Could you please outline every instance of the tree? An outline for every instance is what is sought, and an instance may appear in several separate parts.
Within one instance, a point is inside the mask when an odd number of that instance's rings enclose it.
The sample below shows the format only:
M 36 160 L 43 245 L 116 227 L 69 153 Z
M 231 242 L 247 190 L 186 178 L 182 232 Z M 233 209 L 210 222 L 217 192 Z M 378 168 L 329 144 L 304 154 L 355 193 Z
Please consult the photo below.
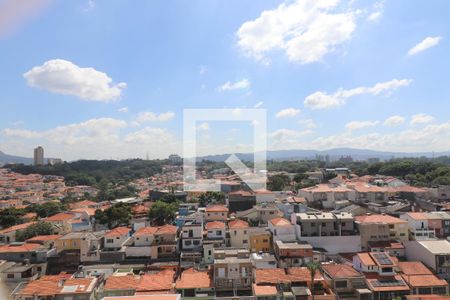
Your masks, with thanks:
M 132 217 L 132 213 L 131 206 L 125 203 L 118 203 L 113 205 L 107 209 L 103 211 L 99 209 L 96 210 L 95 215 L 95 219 L 98 223 L 106 225 L 111 229 L 117 227 L 117 226 L 128 225 Z
M 301 183 L 304 179 L 308 179 L 309 177 L 310 176 L 304 173 L 298 173 L 294 176 L 293 180 L 297 183 Z
M 225 194 L 222 192 L 215 192 L 209 191 L 207 192 L 202 194 L 198 196 L 199 205 L 202 207 L 206 207 L 208 205 L 212 203 L 223 204 L 225 203 Z
M 177 205 L 174 203 L 167 203 L 157 200 L 151 207 L 149 211 L 149 219 L 154 221 L 157 225 L 162 225 L 167 224 L 173 222 L 176 213 L 178 209 Z
M 58 202 L 46 202 L 48 203 L 40 204 L 33 204 L 29 206 L 26 208 L 28 212 L 35 212 L 39 217 L 44 218 L 49 217 L 65 210 L 65 206 L 62 203 Z
M 282 191 L 285 187 L 287 185 L 290 183 L 290 180 L 288 176 L 283 174 L 279 174 L 269 177 L 267 186 L 269 190 L 274 191 Z
M 27 212 L 23 209 L 18 209 L 14 207 L 10 207 L 12 208 L 7 208 L 2 210 L 0 214 L 0 226 L 4 228 L 5 228 L 16 225 L 22 223 L 20 217 L 24 215 Z
M 311 288 L 312 300 L 316 299 L 315 298 L 315 285 L 314 281 L 317 270 L 320 268 L 320 264 L 316 262 L 311 262 L 306 265 L 306 266 L 310 273 L 311 284 Z
M 41 235 L 50 235 L 54 233 L 54 229 L 52 224 L 45 222 L 38 222 L 36 223 L 31 225 L 26 228 L 26 229 L 18 231 L 16 234 L 16 240 L 19 241 L 24 241 L 30 238 Z

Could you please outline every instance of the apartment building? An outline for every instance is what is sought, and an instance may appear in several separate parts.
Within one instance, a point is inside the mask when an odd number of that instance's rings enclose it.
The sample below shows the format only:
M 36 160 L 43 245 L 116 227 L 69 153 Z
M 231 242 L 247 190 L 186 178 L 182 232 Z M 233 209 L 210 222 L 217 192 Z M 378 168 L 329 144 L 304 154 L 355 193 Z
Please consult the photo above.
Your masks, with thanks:
M 410 238 L 414 240 L 420 240 L 433 239 L 436 237 L 435 230 L 429 227 L 429 219 L 428 214 L 424 213 L 416 212 L 410 212 L 401 215 L 400 218 L 407 221 L 408 223 Z
M 395 240 L 403 242 L 409 240 L 409 230 L 408 221 L 387 215 L 381 214 L 365 214 L 367 215 L 355 216 L 355 222 L 356 228 L 360 234 L 361 238 L 361 246 L 363 250 L 368 250 L 369 248 L 368 242 L 379 241 L 384 241 Z
M 252 263 L 250 259 L 250 252 L 246 249 L 214 249 L 214 284 L 216 288 L 216 291 L 226 291 L 249 290 L 251 289 L 253 276 L 252 269 Z
M 274 242 L 274 252 L 276 257 L 278 261 L 278 267 L 283 268 L 299 267 L 313 261 L 313 248 L 310 244 L 303 242 L 299 242 L 295 241 L 291 242 L 285 242 L 278 240 Z
M 226 206 L 222 205 L 211 205 L 205 208 L 205 220 L 206 222 L 215 221 L 223 221 L 223 222 L 227 221 L 228 217 L 228 209 Z
M 445 279 L 450 279 L 450 242 L 445 240 L 423 240 L 421 241 L 410 241 L 404 242 L 406 252 L 406 256 L 408 260 L 413 261 L 421 261 L 427 266 L 432 269 L 440 276 Z
M 350 265 L 344 264 L 328 263 L 330 264 L 323 264 L 322 269 L 325 279 L 337 294 L 339 296 L 352 296 L 356 298 L 356 290 L 366 288 L 365 279 L 364 275 L 360 272 L 356 270 Z
M 273 218 L 275 219 L 271 219 L 268 223 L 268 227 L 270 231 L 272 234 L 272 238 L 274 242 L 278 240 L 287 242 L 290 241 L 295 241 L 296 239 L 295 228 L 293 224 L 286 219 L 282 218 Z
M 298 213 L 292 216 L 292 221 L 296 224 L 297 238 L 312 236 L 333 236 L 354 235 L 355 233 L 354 217 L 349 213 L 341 212 L 343 213 L 319 212 L 309 212 L 307 213 Z
M 335 202 L 345 200 L 350 200 L 354 199 L 354 192 L 353 190 L 341 185 L 325 184 L 319 184 L 314 186 L 298 190 L 298 196 L 305 198 L 309 204 L 319 204 L 326 208 L 335 208 Z
M 228 223 L 229 233 L 229 243 L 231 247 L 238 248 L 248 248 L 249 246 L 249 233 L 250 227 L 248 223 L 248 222 L 242 220 L 236 219 L 234 220 L 233 220 Z

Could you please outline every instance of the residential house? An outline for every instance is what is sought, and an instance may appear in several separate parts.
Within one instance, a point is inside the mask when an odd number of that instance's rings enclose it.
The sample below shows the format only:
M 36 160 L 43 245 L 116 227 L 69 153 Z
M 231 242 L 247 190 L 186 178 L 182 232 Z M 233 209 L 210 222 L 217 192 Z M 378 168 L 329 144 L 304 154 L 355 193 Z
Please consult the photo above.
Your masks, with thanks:
M 2 265 L 0 271 L 1 280 L 4 282 L 25 282 L 35 280 L 43 274 L 45 274 L 47 263 L 36 264 L 32 264 L 25 260 L 21 263 L 11 262 L 6 262 L 6 265 Z
M 278 267 L 283 268 L 299 267 L 313 261 L 313 247 L 309 244 L 305 242 L 296 242 L 298 241 L 290 242 L 285 242 L 278 240 L 274 242 L 274 252 L 276 257 L 278 261 Z
M 62 236 L 56 240 L 56 247 L 57 253 L 62 255 L 66 252 L 77 255 L 79 255 L 79 261 L 83 262 L 100 261 L 100 252 L 103 247 L 104 241 L 104 232 L 73 232 Z
M 224 222 L 218 221 L 212 221 L 205 224 L 206 237 L 203 240 L 203 258 L 204 262 L 208 264 L 212 264 L 214 260 L 213 253 L 213 248 L 218 248 L 225 247 L 226 243 L 225 241 L 226 235 L 226 226 Z
M 105 250 L 113 251 L 122 249 L 122 248 L 127 241 L 131 238 L 131 229 L 127 227 L 117 227 L 105 233 L 105 247 L 104 245 Z
M 250 228 L 249 224 L 245 221 L 237 219 L 233 220 L 228 223 L 229 233 L 229 242 L 231 247 L 240 248 L 248 248 L 249 246 L 249 232 Z
M 298 196 L 305 198 L 309 204 L 313 205 L 317 205 L 321 206 L 325 208 L 335 208 L 335 202 L 343 200 L 350 200 L 354 199 L 354 192 L 353 190 L 341 185 L 325 184 L 319 184 L 314 186 L 301 189 L 298 192 Z
M 286 219 L 282 218 L 273 218 L 275 219 L 271 219 L 268 223 L 269 230 L 271 231 L 273 240 L 274 242 L 278 240 L 287 242 L 290 241 L 295 241 L 296 239 L 295 228 L 293 224 Z
M 347 184 L 347 187 L 354 190 L 354 197 L 352 197 L 356 203 L 376 203 L 387 202 L 389 195 L 388 188 L 375 185 L 371 185 L 366 183 L 360 182 L 352 182 L 351 184 Z
M 445 240 L 424 240 L 422 241 L 409 241 L 404 243 L 406 250 L 406 256 L 408 260 L 413 261 L 421 261 L 427 266 L 433 270 L 441 277 L 445 279 L 450 279 L 450 242 Z
M 255 205 L 256 205 L 256 196 L 253 192 L 247 191 L 235 191 L 237 192 L 232 192 L 228 194 L 227 204 L 229 208 L 230 212 L 235 212 L 244 211 L 250 209 Z
M 260 225 L 264 225 L 268 223 L 268 221 L 274 218 L 282 217 L 283 215 L 276 205 L 274 204 L 261 203 L 254 206 L 254 207 L 244 211 L 240 211 L 236 213 L 236 216 L 249 222 Z
M 184 266 L 193 266 L 194 263 L 199 263 L 202 259 L 203 235 L 203 223 L 195 221 L 189 221 L 184 224 L 181 228 L 181 232 L 180 236 L 181 242 L 180 241 L 181 249 L 181 264 Z
M 28 222 L 26 223 L 16 225 L 0 230 L 0 245 L 2 244 L 6 244 L 11 243 L 16 241 L 16 233 L 27 228 L 31 225 L 35 224 L 37 222 Z
M 383 252 L 363 252 L 361 253 L 357 253 L 353 258 L 353 267 L 358 271 L 368 273 L 376 273 L 382 276 L 391 276 L 395 275 L 398 268 L 397 264 L 398 260 L 387 253 Z
M 158 227 L 143 227 L 138 229 L 133 235 L 133 243 L 127 246 L 125 250 L 127 257 L 150 257 L 154 259 L 165 257 L 175 257 L 178 251 L 177 242 L 178 244 L 177 235 L 177 227 L 175 226 L 166 224 Z
M 353 235 L 355 234 L 354 217 L 349 213 L 314 212 L 310 212 L 306 213 L 300 213 L 293 215 L 293 220 L 298 228 L 296 229 L 298 239 L 310 236 L 340 236 Z
M 228 209 L 226 206 L 222 205 L 209 205 L 205 210 L 205 220 L 206 222 L 215 221 L 223 221 L 223 222 L 227 221 L 228 217 Z
M 403 214 L 399 217 L 403 220 L 405 220 L 408 222 L 410 237 L 411 239 L 416 240 L 434 239 L 436 235 L 435 234 L 435 230 L 430 228 L 428 222 L 428 217 L 426 213 L 416 212 L 410 212 Z
M 102 297 L 121 296 L 132 296 L 136 293 L 137 286 L 140 280 L 140 277 L 133 274 L 126 275 L 116 276 L 113 275 L 108 277 L 105 281 L 102 292 Z
M 373 242 L 368 242 L 368 251 L 371 252 L 387 252 L 387 253 L 392 256 L 405 258 L 405 248 L 403 244 L 399 242 L 395 241 L 375 241 Z
M 444 279 L 440 279 L 429 270 L 422 262 L 416 261 L 408 261 L 404 262 L 399 262 L 398 265 L 400 269 L 400 273 L 405 281 L 410 287 L 412 291 L 412 294 L 418 294 L 422 295 L 437 294 L 437 295 L 448 294 L 448 284 Z
M 401 242 L 408 241 L 408 222 L 404 220 L 387 215 L 381 214 L 366 214 L 366 215 L 355 216 L 355 222 L 356 228 L 359 232 L 361 237 L 361 246 L 363 250 L 368 250 L 368 243 L 375 241 L 382 241 L 397 240 Z
M 252 254 L 251 252 L 250 258 L 252 262 L 253 267 L 256 269 L 273 269 L 277 268 L 277 260 L 275 256 L 271 254 L 267 253 L 257 253 L 253 252 Z
M 55 249 L 46 247 L 39 244 L 27 243 L 15 243 L 11 244 L 0 246 L 0 260 L 5 260 L 15 262 L 23 262 L 25 259 L 31 263 L 41 263 L 46 262 L 48 257 L 55 254 Z
M 249 257 L 249 251 L 246 249 L 214 249 L 214 275 L 213 275 L 216 291 L 228 291 L 247 290 L 251 290 L 252 282 L 252 263 Z
M 264 252 L 270 252 L 272 248 L 272 237 L 271 232 L 264 228 L 263 230 L 256 230 L 252 228 L 250 231 L 249 235 L 249 239 L 250 243 L 249 248 L 250 251 L 255 253 Z
M 176 281 L 175 284 L 175 288 L 177 293 L 181 294 L 182 298 L 188 300 L 195 300 L 199 299 L 206 300 L 211 300 L 215 299 L 215 289 L 212 275 L 210 271 L 198 271 L 192 268 L 184 270 Z
M 333 289 L 339 297 L 357 297 L 356 292 L 358 289 L 362 289 L 366 288 L 365 280 L 365 276 L 361 273 L 356 270 L 351 266 L 344 264 L 328 263 L 330 264 L 322 264 L 321 266 L 325 279 Z
M 450 237 L 450 214 L 442 211 L 438 211 L 440 212 L 435 212 L 423 213 L 427 215 L 428 222 L 428 226 L 430 229 L 435 231 L 435 235 L 437 238 L 444 239 Z

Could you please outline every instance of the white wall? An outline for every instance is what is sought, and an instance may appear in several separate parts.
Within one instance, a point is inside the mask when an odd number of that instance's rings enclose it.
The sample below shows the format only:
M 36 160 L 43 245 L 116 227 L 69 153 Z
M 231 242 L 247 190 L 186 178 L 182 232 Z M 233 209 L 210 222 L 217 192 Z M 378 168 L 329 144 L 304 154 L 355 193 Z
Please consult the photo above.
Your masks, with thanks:
M 422 261 L 424 264 L 433 269 L 436 270 L 435 257 L 435 256 L 424 247 L 417 241 L 405 241 L 403 243 L 405 247 L 406 256 L 407 260 L 414 261 Z
M 310 237 L 301 237 L 300 241 L 307 241 L 311 246 L 319 248 L 323 248 L 328 251 L 328 254 L 332 254 L 354 252 L 361 252 L 361 237 L 358 235 L 354 236 L 332 236 Z

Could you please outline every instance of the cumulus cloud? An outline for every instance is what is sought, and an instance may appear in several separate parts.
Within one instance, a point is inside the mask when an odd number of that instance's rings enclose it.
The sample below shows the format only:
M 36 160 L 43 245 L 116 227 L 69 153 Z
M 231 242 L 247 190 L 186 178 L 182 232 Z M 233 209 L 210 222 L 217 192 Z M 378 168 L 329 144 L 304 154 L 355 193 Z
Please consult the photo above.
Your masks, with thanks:
M 383 13 L 384 5 L 384 1 L 379 1 L 374 4 L 374 9 L 372 13 L 371 12 L 367 18 L 367 20 L 371 22 L 375 22 L 379 20 L 382 17 Z
M 404 123 L 405 122 L 405 118 L 401 116 L 397 115 L 395 115 L 386 119 L 383 124 L 386 126 L 391 126 L 391 127 L 400 125 Z
M 114 85 L 111 78 L 106 73 L 98 71 L 93 68 L 86 68 L 80 67 L 69 61 L 60 59 L 46 61 L 43 65 L 34 67 L 23 75 L 29 86 L 34 87 L 58 94 L 75 96 L 84 100 L 89 101 L 110 102 L 119 98 L 122 94 L 122 90 L 126 87 L 126 83 L 122 82 Z
M 260 102 L 258 102 L 252 107 L 255 108 L 259 108 L 264 104 L 261 100 Z
M 299 123 L 300 125 L 304 126 L 309 129 L 312 129 L 317 127 L 317 124 L 311 119 L 302 119 L 304 120 L 300 120 Z
M 118 138 L 116 131 L 127 126 L 126 122 L 122 120 L 110 118 L 99 118 L 97 119 L 91 119 L 84 122 L 60 126 L 46 131 L 34 131 L 23 129 L 13 129 L 7 128 L 3 130 L 3 134 L 8 137 L 14 137 L 28 139 L 43 139 L 54 143 L 71 145 L 79 143 L 91 144 L 92 143 L 97 143 L 101 141 L 109 141 Z
M 322 91 L 318 91 L 306 97 L 304 101 L 304 105 L 312 109 L 327 109 L 340 106 L 346 104 L 348 98 L 360 95 L 372 95 L 376 96 L 382 93 L 386 93 L 391 92 L 401 87 L 408 86 L 412 81 L 412 79 L 394 79 L 386 82 L 378 83 L 371 87 L 359 87 L 347 90 L 341 88 L 333 94 L 328 94 Z
M 129 111 L 128 107 L 121 107 L 123 108 L 119 108 L 118 111 L 119 112 L 123 113 L 127 113 Z
M 276 117 L 279 118 L 292 117 L 298 115 L 301 111 L 299 109 L 291 108 L 285 108 L 287 109 L 283 109 L 276 113 Z
M 130 133 L 126 135 L 124 140 L 128 143 L 143 144 L 153 143 L 157 142 L 158 144 L 173 143 L 174 141 L 173 136 L 169 133 L 167 129 L 161 128 L 146 127 L 142 129 L 135 132 Z
M 225 83 L 219 87 L 219 91 L 225 91 L 243 89 L 248 89 L 250 86 L 251 85 L 249 80 L 247 79 L 243 79 L 239 81 L 237 81 L 233 83 L 229 81 Z
M 352 121 L 346 124 L 345 127 L 346 130 L 351 131 L 359 130 L 364 128 L 376 126 L 378 123 L 379 125 L 379 121 L 375 120 L 376 121 Z
M 165 122 L 170 120 L 174 118 L 175 114 L 175 113 L 171 111 L 169 111 L 162 113 L 158 114 L 153 112 L 143 112 L 139 113 L 136 119 L 137 123 L 152 122 Z
M 430 123 L 434 121 L 434 117 L 433 116 L 422 113 L 414 115 L 411 118 L 410 124 L 413 125 L 425 124 Z
M 417 44 L 408 51 L 408 55 L 411 56 L 417 54 L 426 50 L 437 45 L 438 45 L 442 38 L 439 36 L 435 36 L 437 37 L 427 37 L 423 40 Z
M 357 11 L 338 11 L 339 0 L 298 0 L 290 4 L 282 3 L 275 9 L 263 11 L 259 17 L 253 20 L 243 23 L 237 31 L 238 45 L 245 53 L 263 62 L 267 62 L 267 54 L 274 50 L 280 50 L 284 52 L 290 61 L 305 64 L 319 61 L 328 53 L 332 51 L 338 46 L 351 39 L 352 34 L 356 27 L 355 16 Z

